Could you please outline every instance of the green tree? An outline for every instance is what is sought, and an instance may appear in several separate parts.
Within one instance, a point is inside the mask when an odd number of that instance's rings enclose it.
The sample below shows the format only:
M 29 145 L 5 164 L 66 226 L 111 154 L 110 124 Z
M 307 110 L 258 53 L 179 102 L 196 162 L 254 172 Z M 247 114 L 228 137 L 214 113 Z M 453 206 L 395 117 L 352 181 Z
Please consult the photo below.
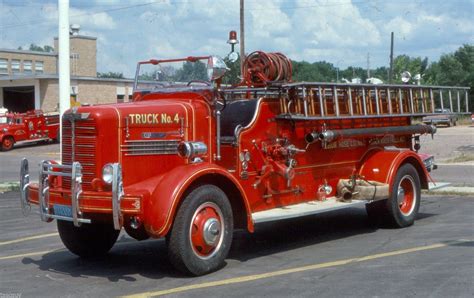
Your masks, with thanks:
M 111 78 L 120 79 L 124 79 L 123 73 L 119 72 L 97 72 L 97 77 L 100 78 Z
M 194 62 L 190 62 L 186 61 L 185 63 L 184 61 L 182 68 L 177 70 L 175 76 L 175 81 L 180 82 L 188 82 L 194 80 L 208 81 L 207 70 L 206 64 L 200 61 Z
M 240 60 L 240 56 L 235 62 L 231 62 L 227 57 L 223 59 L 229 69 L 223 78 L 222 83 L 225 84 L 233 85 L 237 84 L 241 81 Z
M 395 58 L 394 61 L 393 73 L 394 83 L 402 83 L 401 78 L 401 74 L 405 71 L 409 71 L 413 76 L 417 74 L 424 75 L 426 71 L 428 64 L 428 58 L 415 57 L 411 57 L 407 55 L 400 55 Z
M 29 49 L 30 51 L 45 52 L 54 52 L 54 48 L 48 45 L 46 45 L 43 47 L 39 46 L 35 44 L 31 43 Z

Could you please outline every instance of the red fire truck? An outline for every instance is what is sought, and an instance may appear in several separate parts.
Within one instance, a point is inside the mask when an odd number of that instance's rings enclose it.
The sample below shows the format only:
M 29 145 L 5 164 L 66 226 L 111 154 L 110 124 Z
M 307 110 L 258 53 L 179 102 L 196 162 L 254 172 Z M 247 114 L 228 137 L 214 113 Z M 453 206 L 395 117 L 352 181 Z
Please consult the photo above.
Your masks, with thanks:
M 41 142 L 58 140 L 59 126 L 59 114 L 45 114 L 40 110 L 34 110 L 24 113 L 10 113 L 0 114 L 0 136 L 1 148 L 4 152 L 13 149 L 14 144 L 36 143 Z
M 77 256 L 87 257 L 105 254 L 114 244 L 122 228 L 136 240 L 165 237 L 171 262 L 181 271 L 194 275 L 202 275 L 218 269 L 222 266 L 230 248 L 234 229 L 241 228 L 252 232 L 256 224 L 318 213 L 365 204 L 370 217 L 400 228 L 413 225 L 420 205 L 420 191 L 427 188 L 430 177 L 417 153 L 420 146 L 419 135 L 435 133 L 436 127 L 412 123 L 412 117 L 433 114 L 441 93 L 454 92 L 467 98 L 467 88 L 418 86 L 291 82 L 291 62 L 283 54 L 254 52 L 245 59 L 242 82 L 237 86 L 224 86 L 219 84 L 227 68 L 222 59 L 212 56 L 138 62 L 133 99 L 130 103 L 76 107 L 63 115 L 62 161 L 44 160 L 39 167 L 39 183 L 29 182 L 28 161 L 24 159 L 21 165 L 21 201 L 26 214 L 32 204 L 38 205 L 41 219 L 47 222 L 57 219 L 58 231 L 65 246 Z

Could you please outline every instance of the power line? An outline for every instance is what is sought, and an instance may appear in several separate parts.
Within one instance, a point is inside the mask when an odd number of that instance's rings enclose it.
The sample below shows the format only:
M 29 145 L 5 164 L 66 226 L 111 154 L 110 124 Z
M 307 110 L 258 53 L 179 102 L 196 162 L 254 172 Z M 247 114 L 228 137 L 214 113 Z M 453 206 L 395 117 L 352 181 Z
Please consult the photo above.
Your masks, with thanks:
M 127 6 L 115 8 L 108 9 L 94 12 L 72 15 L 69 17 L 79 17 L 84 16 L 95 15 L 108 12 L 112 12 L 124 10 L 134 8 L 147 6 L 160 3 L 165 3 L 164 0 L 156 0 L 156 1 L 145 3 L 138 4 Z M 7 25 L 3 26 L 0 26 L 0 29 L 3 29 L 19 27 L 34 25 L 49 23 L 56 23 L 56 21 L 54 20 L 49 20 L 45 21 L 27 22 L 24 23 Z

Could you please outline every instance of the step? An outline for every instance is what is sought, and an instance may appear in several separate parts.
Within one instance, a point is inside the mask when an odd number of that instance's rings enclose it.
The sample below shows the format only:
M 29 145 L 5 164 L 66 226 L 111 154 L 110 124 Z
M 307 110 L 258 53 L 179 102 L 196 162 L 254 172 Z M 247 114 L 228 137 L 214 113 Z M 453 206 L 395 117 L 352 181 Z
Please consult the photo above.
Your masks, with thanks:
M 282 207 L 272 209 L 253 213 L 252 216 L 255 224 L 260 223 L 280 220 L 317 214 L 350 207 L 361 206 L 367 204 L 367 201 L 361 200 L 353 200 L 350 202 L 341 202 L 337 201 L 335 197 L 331 197 L 324 201 L 313 201 Z

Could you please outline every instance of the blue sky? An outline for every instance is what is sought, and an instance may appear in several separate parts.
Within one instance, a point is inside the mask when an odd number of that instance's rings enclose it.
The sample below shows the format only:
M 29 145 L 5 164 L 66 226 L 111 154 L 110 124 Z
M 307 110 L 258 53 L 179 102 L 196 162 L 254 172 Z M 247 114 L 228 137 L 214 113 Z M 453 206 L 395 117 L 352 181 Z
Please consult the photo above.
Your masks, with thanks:
M 366 67 L 369 52 L 371 67 L 388 66 L 390 33 L 395 31 L 395 54 L 426 57 L 431 61 L 437 60 L 441 54 L 452 52 L 464 44 L 474 44 L 474 0 L 278 0 L 246 0 L 246 52 L 257 50 L 282 52 L 294 60 L 319 61 L 328 61 L 341 68 L 352 65 Z M 136 61 L 146 59 L 215 54 L 225 56 L 230 48 L 226 42 L 229 30 L 239 30 L 239 0 L 175 0 L 70 0 L 70 22 L 81 24 L 81 34 L 98 37 L 98 72 L 111 71 L 120 72 L 132 77 Z M 0 0 L 0 48 L 28 47 L 31 42 L 41 45 L 52 45 L 53 37 L 57 35 L 57 1 L 37 0 Z

